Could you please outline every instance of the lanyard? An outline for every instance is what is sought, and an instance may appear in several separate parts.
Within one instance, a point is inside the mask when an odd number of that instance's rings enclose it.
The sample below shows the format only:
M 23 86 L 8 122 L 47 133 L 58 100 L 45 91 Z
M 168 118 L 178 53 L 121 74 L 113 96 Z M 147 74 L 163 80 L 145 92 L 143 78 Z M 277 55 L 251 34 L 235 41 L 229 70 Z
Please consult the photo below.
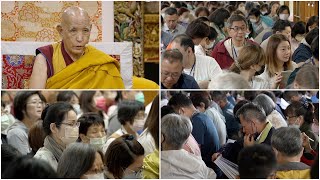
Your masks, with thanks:
M 237 54 L 236 50 L 233 44 L 232 39 L 231 40 L 231 46 L 233 59 L 236 60 L 237 60 L 238 55 Z M 246 41 L 244 41 L 244 43 L 242 47 L 246 44 Z M 235 59 L 235 58 L 236 58 L 237 59 Z
M 192 77 L 194 77 L 195 73 L 195 69 L 196 59 L 195 59 L 194 63 L 190 71 L 189 75 L 191 75 L 192 71 L 193 73 Z
M 231 41 L 232 55 L 234 60 L 237 60 L 237 53 L 232 41 L 232 38 Z

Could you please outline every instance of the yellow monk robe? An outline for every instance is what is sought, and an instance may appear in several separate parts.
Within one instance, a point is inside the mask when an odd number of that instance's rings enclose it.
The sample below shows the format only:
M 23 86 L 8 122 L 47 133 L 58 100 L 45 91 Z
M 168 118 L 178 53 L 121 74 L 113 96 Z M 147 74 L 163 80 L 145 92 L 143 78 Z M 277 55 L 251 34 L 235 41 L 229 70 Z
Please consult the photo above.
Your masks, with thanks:
M 133 76 L 132 81 L 132 89 L 159 89 L 159 85 L 156 83 L 150 80 L 144 78 Z
M 53 47 L 53 63 L 54 75 L 47 80 L 46 87 L 48 89 L 124 89 L 125 87 L 119 71 L 120 67 L 119 62 L 103 52 L 89 45 L 86 46 L 85 53 L 79 59 L 68 66 L 66 66 L 61 50 L 61 42 L 52 45 Z

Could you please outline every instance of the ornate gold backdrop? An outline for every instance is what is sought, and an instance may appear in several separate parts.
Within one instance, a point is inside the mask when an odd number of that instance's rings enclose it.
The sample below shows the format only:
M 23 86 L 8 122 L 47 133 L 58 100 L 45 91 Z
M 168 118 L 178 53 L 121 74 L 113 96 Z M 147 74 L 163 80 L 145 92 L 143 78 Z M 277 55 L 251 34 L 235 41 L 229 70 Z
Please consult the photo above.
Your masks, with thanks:
M 107 17 L 102 17 L 102 1 L 34 1 L 30 2 L 26 1 L 1 1 L 1 41 L 38 41 L 42 42 L 53 41 L 58 41 L 60 38 L 55 28 L 60 21 L 61 14 L 68 6 L 79 6 L 84 8 L 88 12 L 91 19 L 91 23 L 93 24 L 90 39 L 92 42 L 102 41 L 102 18 L 109 18 Z M 144 62 L 159 62 L 159 2 L 134 2 L 116 1 L 114 4 L 114 38 L 116 42 L 121 41 L 133 41 L 133 51 L 134 75 L 144 77 Z
M 134 66 L 133 71 L 135 76 L 144 76 L 144 62 L 157 62 L 158 64 L 159 58 L 159 2 L 143 2 L 129 1 L 131 2 L 116 1 L 115 3 L 114 1 L 115 17 L 114 25 L 115 29 L 114 34 L 115 41 L 133 41 L 133 52 Z
M 42 42 L 51 41 L 58 41 L 60 38 L 58 33 L 55 28 L 58 23 L 60 23 L 60 18 L 62 13 L 67 7 L 72 6 L 77 6 L 84 7 L 87 11 L 91 19 L 92 26 L 92 30 L 91 34 L 90 41 L 102 41 L 102 27 L 101 23 L 102 13 L 102 7 L 101 2 L 89 1 L 82 1 L 78 2 L 74 1 L 73 2 L 69 1 L 54 1 L 50 2 L 36 1 L 31 2 L 25 1 L 1 1 L 1 41 L 38 41 Z

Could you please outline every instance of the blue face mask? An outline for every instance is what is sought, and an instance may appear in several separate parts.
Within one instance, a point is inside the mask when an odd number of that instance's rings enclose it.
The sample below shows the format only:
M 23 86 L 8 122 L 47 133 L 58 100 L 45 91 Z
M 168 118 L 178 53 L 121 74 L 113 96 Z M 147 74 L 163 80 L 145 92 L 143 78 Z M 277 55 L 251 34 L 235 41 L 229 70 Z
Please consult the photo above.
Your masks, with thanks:
M 135 100 L 140 102 L 143 103 L 145 102 L 144 95 L 142 92 L 138 92 L 135 96 Z
M 224 22 L 224 27 L 228 27 L 228 22 Z

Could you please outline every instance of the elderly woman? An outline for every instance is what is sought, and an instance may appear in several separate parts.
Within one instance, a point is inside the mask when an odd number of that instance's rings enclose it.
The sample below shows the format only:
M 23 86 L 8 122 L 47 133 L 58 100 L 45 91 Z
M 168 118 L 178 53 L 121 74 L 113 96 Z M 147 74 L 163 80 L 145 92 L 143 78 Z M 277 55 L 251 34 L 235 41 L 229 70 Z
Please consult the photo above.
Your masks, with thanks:
M 192 131 L 192 124 L 189 118 L 182 116 L 174 114 L 168 114 L 162 118 L 161 127 L 161 145 L 162 149 L 161 156 L 161 177 L 165 179 L 169 179 L 176 178 L 180 179 L 187 178 L 194 178 L 201 179 L 216 178 L 215 172 L 211 169 L 207 167 L 203 160 L 199 157 L 189 153 L 182 148 L 185 142 L 186 142 Z
M 276 175 L 276 179 L 310 179 L 310 167 L 299 161 L 303 153 L 303 143 L 302 136 L 299 129 L 291 127 L 281 127 L 274 132 L 271 141 L 271 145 L 275 152 L 278 164 L 278 167 Z
M 287 127 L 287 124 L 285 120 L 282 116 L 275 108 L 276 105 L 270 97 L 264 94 L 260 94 L 252 101 L 257 104 L 263 108 L 267 116 L 267 120 L 271 123 L 274 128 L 277 129 L 281 127 Z
M 69 146 L 66 149 L 63 153 L 58 164 L 57 172 L 60 177 L 63 178 L 81 179 L 85 178 L 90 179 L 104 179 L 104 174 L 103 153 L 99 150 L 97 151 L 95 147 L 89 144 L 81 143 L 74 143 Z

